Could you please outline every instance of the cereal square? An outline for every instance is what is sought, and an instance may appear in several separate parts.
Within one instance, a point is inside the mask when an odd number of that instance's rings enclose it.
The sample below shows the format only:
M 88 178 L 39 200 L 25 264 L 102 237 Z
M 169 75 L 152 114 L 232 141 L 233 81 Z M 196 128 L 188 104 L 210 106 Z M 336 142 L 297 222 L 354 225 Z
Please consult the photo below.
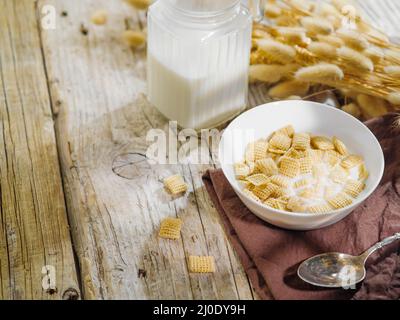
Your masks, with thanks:
M 215 271 L 215 266 L 214 257 L 212 256 L 189 256 L 189 271 L 192 273 L 214 273 Z
M 182 220 L 178 218 L 165 218 L 161 223 L 160 229 L 159 232 L 159 237 L 169 239 L 175 240 L 180 238 L 180 233 L 182 224 Z
M 186 184 L 181 176 L 177 174 L 164 179 L 164 185 L 169 192 L 174 195 L 175 195 L 186 192 L 187 190 L 187 184 Z

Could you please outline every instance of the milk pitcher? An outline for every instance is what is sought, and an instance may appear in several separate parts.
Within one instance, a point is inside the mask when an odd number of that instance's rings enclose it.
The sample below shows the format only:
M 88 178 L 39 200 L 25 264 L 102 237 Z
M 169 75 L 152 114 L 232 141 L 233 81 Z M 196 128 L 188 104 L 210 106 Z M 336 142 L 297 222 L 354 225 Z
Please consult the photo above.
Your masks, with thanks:
M 148 14 L 148 40 L 147 65 L 148 97 L 150 102 L 169 119 L 178 123 L 181 127 L 199 129 L 214 127 L 234 117 L 244 110 L 247 102 L 248 72 L 251 41 L 252 16 L 248 8 L 238 0 L 158 0 L 150 6 Z M 258 12 L 257 1 L 252 1 L 254 11 Z

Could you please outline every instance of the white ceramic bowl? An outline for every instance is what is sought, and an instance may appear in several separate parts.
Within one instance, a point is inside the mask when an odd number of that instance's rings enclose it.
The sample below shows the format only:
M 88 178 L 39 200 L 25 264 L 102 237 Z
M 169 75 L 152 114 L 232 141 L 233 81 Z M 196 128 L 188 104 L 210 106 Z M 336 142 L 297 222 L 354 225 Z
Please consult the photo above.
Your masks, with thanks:
M 380 144 L 372 133 L 362 122 L 340 110 L 323 104 L 313 102 L 292 100 L 268 103 L 254 108 L 244 113 L 231 122 L 224 132 L 219 147 L 219 159 L 223 172 L 231 185 L 244 204 L 258 217 L 272 224 L 283 228 L 295 230 L 310 230 L 325 227 L 337 222 L 345 217 L 364 201 L 377 187 L 382 177 L 384 169 L 384 157 Z M 300 213 L 292 213 L 270 208 L 250 198 L 243 193 L 239 184 L 234 175 L 233 164 L 242 160 L 244 155 L 244 151 L 247 144 L 260 138 L 266 138 L 274 131 L 291 123 L 297 132 L 309 132 L 316 135 L 337 136 L 345 143 L 351 153 L 363 156 L 370 175 L 366 183 L 366 188 L 353 203 L 352 205 L 345 208 L 322 214 Z

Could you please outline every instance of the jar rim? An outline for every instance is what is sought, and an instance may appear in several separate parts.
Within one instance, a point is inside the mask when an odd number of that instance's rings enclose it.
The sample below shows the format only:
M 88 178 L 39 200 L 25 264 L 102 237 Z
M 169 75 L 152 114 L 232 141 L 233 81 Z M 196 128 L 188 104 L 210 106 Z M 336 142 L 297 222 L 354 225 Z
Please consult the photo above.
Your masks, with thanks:
M 217 16 L 225 13 L 234 9 L 239 6 L 240 6 L 241 0 L 225 0 L 226 4 L 219 7 L 215 7 L 215 3 L 220 3 L 223 1 L 217 0 L 210 0 L 208 4 L 213 4 L 212 8 L 208 9 L 200 9 L 201 5 L 199 1 L 193 0 L 190 5 L 190 0 L 163 0 L 166 2 L 175 10 L 185 15 L 195 17 L 208 17 Z M 193 9 L 188 8 L 192 5 Z M 200 2 L 204 4 L 204 0 Z

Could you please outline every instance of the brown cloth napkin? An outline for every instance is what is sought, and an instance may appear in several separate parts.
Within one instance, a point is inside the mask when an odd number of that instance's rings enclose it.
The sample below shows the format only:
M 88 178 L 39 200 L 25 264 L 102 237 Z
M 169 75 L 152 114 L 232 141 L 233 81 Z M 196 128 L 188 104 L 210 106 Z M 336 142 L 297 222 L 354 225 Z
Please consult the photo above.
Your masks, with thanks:
M 366 280 L 355 289 L 326 289 L 310 286 L 297 277 L 296 270 L 299 263 L 309 257 L 320 253 L 336 251 L 357 255 L 384 238 L 400 231 L 400 130 L 393 127 L 396 114 L 389 114 L 380 118 L 374 119 L 366 123 L 379 140 L 384 151 L 386 163 L 385 174 L 377 190 L 360 206 L 343 220 L 331 226 L 322 229 L 309 231 L 291 231 L 272 226 L 253 215 L 238 198 L 220 169 L 209 171 L 202 177 L 207 190 L 222 219 L 228 237 L 232 243 L 254 288 L 261 298 L 268 299 L 400 299 L 400 274 L 399 241 L 374 253 L 368 261 Z

